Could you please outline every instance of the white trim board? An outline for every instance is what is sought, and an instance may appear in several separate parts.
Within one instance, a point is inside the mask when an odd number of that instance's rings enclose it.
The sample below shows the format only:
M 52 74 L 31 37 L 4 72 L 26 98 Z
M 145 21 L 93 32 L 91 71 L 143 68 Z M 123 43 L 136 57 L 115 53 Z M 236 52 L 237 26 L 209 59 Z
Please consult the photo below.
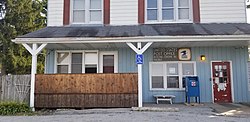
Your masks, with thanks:
M 99 56 L 99 73 L 103 73 L 103 56 L 106 55 L 114 55 L 114 73 L 118 73 L 118 51 L 100 51 Z

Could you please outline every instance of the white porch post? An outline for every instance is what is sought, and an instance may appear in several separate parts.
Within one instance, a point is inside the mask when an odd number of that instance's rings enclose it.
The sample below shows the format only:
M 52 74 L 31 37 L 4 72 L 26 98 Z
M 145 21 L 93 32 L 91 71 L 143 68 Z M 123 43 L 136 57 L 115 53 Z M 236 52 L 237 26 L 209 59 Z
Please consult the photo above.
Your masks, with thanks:
M 38 48 L 37 49 L 38 45 L 36 44 L 32 44 L 32 48 L 27 44 L 24 43 L 23 46 L 31 53 L 32 57 L 32 61 L 31 74 L 31 80 L 30 95 L 30 106 L 34 112 L 35 108 L 34 110 L 34 99 L 35 83 L 35 75 L 37 71 L 37 56 L 41 51 L 47 44 L 43 44 Z
M 138 64 L 138 107 L 142 107 L 142 64 Z M 137 49 L 140 50 L 141 50 L 141 42 L 138 42 L 137 45 Z
M 138 107 L 142 107 L 142 102 L 143 104 L 142 97 L 142 64 L 138 64 Z M 148 42 L 142 49 L 141 42 L 138 42 L 137 45 L 137 49 L 132 43 L 128 42 L 127 44 L 130 48 L 136 52 L 136 54 L 142 54 L 149 48 L 152 43 L 153 42 Z

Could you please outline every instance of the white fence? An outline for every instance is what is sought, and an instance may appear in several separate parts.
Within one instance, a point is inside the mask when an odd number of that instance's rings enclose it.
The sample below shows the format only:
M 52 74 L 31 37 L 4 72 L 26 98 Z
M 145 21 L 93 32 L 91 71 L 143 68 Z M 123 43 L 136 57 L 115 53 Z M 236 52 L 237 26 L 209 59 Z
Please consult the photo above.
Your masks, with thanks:
M 0 101 L 11 101 L 22 102 L 29 103 L 30 84 L 30 75 L 7 75 L 5 76 L 1 76 L 0 79 Z

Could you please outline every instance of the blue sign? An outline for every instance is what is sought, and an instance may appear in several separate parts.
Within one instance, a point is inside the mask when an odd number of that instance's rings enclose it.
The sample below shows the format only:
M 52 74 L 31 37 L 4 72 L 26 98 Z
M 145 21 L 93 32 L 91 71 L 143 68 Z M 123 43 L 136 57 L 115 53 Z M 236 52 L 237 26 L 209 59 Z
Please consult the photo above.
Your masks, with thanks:
M 136 63 L 139 64 L 143 64 L 143 55 L 141 54 L 137 54 L 136 57 Z

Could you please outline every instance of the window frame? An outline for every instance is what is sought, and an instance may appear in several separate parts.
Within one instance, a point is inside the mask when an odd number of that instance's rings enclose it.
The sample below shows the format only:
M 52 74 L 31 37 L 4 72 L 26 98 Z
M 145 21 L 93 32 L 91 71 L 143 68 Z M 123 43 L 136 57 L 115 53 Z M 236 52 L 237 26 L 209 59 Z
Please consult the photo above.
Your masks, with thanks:
M 165 90 L 166 86 L 167 85 L 165 81 L 166 81 L 166 78 L 164 74 L 166 74 L 166 70 L 164 70 L 166 68 L 163 68 L 163 83 L 163 88 L 152 88 L 152 64 L 162 64 L 162 62 L 149 62 L 149 72 L 150 86 L 150 90 Z M 156 76 L 162 76 L 162 75 L 153 75 Z M 165 66 L 163 63 L 163 67 Z
M 81 56 L 82 54 L 82 59 L 80 60 L 82 60 L 81 65 L 83 68 L 82 64 L 83 66 L 83 61 L 84 57 L 83 56 L 84 56 L 82 52 L 71 52 L 70 57 L 71 59 L 70 60 L 71 64 L 69 64 L 70 66 L 70 70 L 71 68 L 70 72 L 72 73 L 72 65 L 79 65 L 81 63 L 73 63 L 72 59 L 73 61 L 73 54 L 75 53 L 82 53 Z M 82 70 L 84 69 L 81 69 L 82 73 L 83 71 Z
M 55 56 L 55 60 L 54 65 L 55 63 L 54 71 L 58 72 L 57 71 L 59 65 L 60 66 L 67 65 L 68 67 L 68 73 L 70 70 L 71 65 L 70 67 L 71 63 L 71 58 L 70 60 L 71 56 L 70 57 L 71 53 L 64 51 L 60 51 L 62 52 L 56 52 Z M 57 61 L 58 53 L 68 53 L 69 54 L 68 57 L 69 55 L 68 59 L 69 57 L 69 62 L 67 63 L 58 63 Z
M 196 62 L 194 61 L 166 61 L 162 62 L 149 62 L 149 79 L 150 89 L 151 91 L 160 90 L 175 90 L 179 91 L 181 90 L 185 90 L 185 88 L 183 88 L 183 82 L 182 78 L 185 76 L 197 76 Z M 167 82 L 168 84 L 167 77 L 168 76 L 177 76 L 175 75 L 167 75 L 167 64 L 171 64 L 172 63 L 176 63 L 178 64 L 179 84 L 179 88 L 167 88 Z M 163 64 L 163 71 L 164 75 L 163 76 L 163 82 L 164 88 L 152 88 L 152 64 Z M 182 64 L 184 63 L 188 63 L 193 64 L 194 75 L 183 75 Z
M 148 11 L 147 4 L 147 0 L 145 0 L 145 13 L 144 17 L 145 21 L 145 24 L 149 24 L 164 23 L 193 23 L 193 0 L 189 0 L 189 19 L 179 19 L 179 12 L 178 14 L 179 8 L 183 8 L 181 7 L 179 7 L 178 2 L 180 0 L 173 0 L 174 10 L 174 19 L 172 20 L 163 20 L 162 17 L 162 8 L 163 10 L 162 4 L 162 0 L 157 0 L 157 20 L 148 20 L 147 17 L 147 12 L 148 14 L 147 9 Z
M 93 10 L 97 10 L 95 9 L 90 9 L 90 1 L 92 0 L 85 0 L 85 22 L 73 22 L 73 15 L 74 7 L 73 9 L 74 5 L 74 0 L 70 0 L 70 23 L 73 24 L 77 24 L 75 25 L 80 24 L 86 25 L 84 24 L 103 24 L 104 20 L 104 0 L 101 0 L 101 12 L 102 16 L 101 17 L 101 21 L 90 21 L 90 11 Z
M 96 60 L 99 60 L 99 51 L 97 50 L 56 50 L 55 52 L 55 56 L 54 65 L 55 63 L 54 68 L 54 72 L 55 74 L 59 74 L 57 71 L 57 65 L 58 65 L 57 61 L 57 57 L 58 53 L 62 53 L 66 52 L 69 53 L 69 57 L 70 59 L 68 65 L 68 74 L 72 74 L 71 71 L 72 65 L 71 67 L 72 63 L 72 53 L 82 53 L 82 73 L 85 73 L 85 64 L 86 66 L 85 61 L 85 54 L 86 52 L 90 52 L 97 53 L 97 57 L 98 59 Z M 97 73 L 99 73 L 99 61 L 97 61 Z
M 165 63 L 163 71 L 165 68 L 165 75 L 164 75 L 166 78 L 166 87 L 164 88 L 171 89 L 178 89 L 176 88 L 167 88 L 168 86 L 167 87 L 168 83 L 168 79 L 167 81 L 168 78 L 166 77 L 171 76 L 178 76 L 179 86 L 179 88 L 182 87 L 180 83 L 180 77 L 181 79 L 180 71 L 180 67 L 181 67 L 179 62 L 167 62 L 169 63 Z M 167 73 L 168 67 L 167 69 L 167 64 L 177 64 L 177 67 L 178 71 L 177 75 L 171 75 Z

